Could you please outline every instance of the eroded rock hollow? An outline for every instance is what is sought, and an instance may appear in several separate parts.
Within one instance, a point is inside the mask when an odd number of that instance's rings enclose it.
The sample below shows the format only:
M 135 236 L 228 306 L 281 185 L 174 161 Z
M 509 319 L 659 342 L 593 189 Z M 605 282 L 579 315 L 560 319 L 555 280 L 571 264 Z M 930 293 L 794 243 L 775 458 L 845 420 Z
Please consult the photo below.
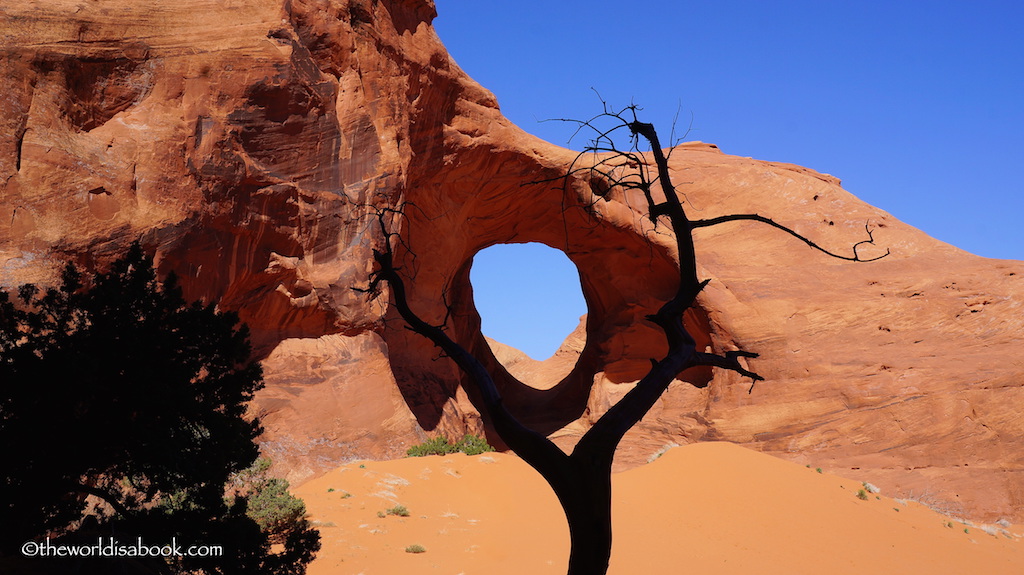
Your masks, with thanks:
M 584 177 L 559 181 L 576 154 L 531 137 L 503 118 L 494 97 L 456 67 L 430 26 L 436 10 L 429 0 L 270 0 L 88 3 L 54 0 L 7 3 L 0 21 L 5 85 L 0 118 L 0 284 L 47 283 L 66 259 L 98 266 L 138 238 L 156 255 L 160 270 L 179 273 L 187 295 L 237 310 L 250 326 L 266 369 L 267 385 L 252 405 L 266 427 L 262 448 L 297 481 L 351 458 L 398 456 L 429 434 L 487 431 L 460 376 L 427 342 L 404 329 L 384 292 L 373 298 L 354 289 L 367 286 L 373 250 L 384 241 L 375 216 L 386 208 L 391 229 L 401 234 L 402 267 L 413 285 L 411 303 L 427 320 L 441 322 L 494 370 L 514 411 L 567 447 L 643 374 L 662 346 L 655 327 L 644 320 L 674 288 L 676 256 L 642 216 L 640 199 L 614 190 L 599 202 Z M 705 370 L 684 374 L 621 447 L 619 467 L 640 464 L 669 444 L 724 439 L 875 483 L 891 494 L 919 498 L 965 516 L 1024 520 L 1024 430 L 1018 412 L 1024 401 L 1024 371 L 1018 345 L 1024 329 L 1024 262 L 981 259 L 935 240 L 845 193 L 837 179 L 804 168 L 725 155 L 713 145 L 689 142 L 671 156 L 688 202 L 704 216 L 759 212 L 839 250 L 862 239 L 866 223 L 891 256 L 873 264 L 852 264 L 826 258 L 770 228 L 738 223 L 697 230 L 698 259 L 710 284 L 687 321 L 712 350 L 747 349 L 761 354 L 750 365 L 768 379 L 753 389 L 732 374 Z M 564 251 L 579 269 L 588 309 L 586 320 L 551 361 L 505 370 L 481 334 L 468 274 L 474 254 L 492 244 L 533 241 Z M 560 370 L 569 375 L 552 382 L 544 377 Z

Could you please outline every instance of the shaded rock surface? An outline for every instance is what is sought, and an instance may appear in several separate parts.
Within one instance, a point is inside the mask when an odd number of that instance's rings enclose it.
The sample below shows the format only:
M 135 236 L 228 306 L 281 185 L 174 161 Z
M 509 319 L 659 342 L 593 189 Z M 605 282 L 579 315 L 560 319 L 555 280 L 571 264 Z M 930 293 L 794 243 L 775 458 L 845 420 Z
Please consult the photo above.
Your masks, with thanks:
M 585 178 L 543 183 L 564 173 L 576 154 L 529 136 L 503 118 L 493 96 L 466 76 L 449 57 L 430 25 L 436 11 L 430 0 L 98 2 L 6 2 L 0 15 L 0 69 L 6 81 L 0 109 L 0 285 L 53 281 L 64 260 L 98 266 L 138 238 L 156 254 L 161 272 L 178 272 L 187 294 L 238 311 L 251 328 L 268 380 L 251 409 L 264 420 L 263 448 L 297 481 L 351 459 L 396 457 L 428 435 L 486 431 L 456 368 L 402 324 L 384 292 L 373 297 L 351 289 L 367 286 L 373 249 L 383 244 L 376 213 L 384 207 L 392 230 L 402 233 L 402 268 L 412 280 L 411 304 L 429 321 L 446 321 L 451 334 L 481 357 L 500 381 L 511 409 L 566 448 L 640 377 L 663 349 L 657 330 L 642 319 L 674 290 L 675 256 L 662 231 L 643 218 L 640 198 L 614 190 L 599 202 Z M 982 259 L 933 239 L 845 193 L 837 179 L 796 166 L 728 156 L 710 144 L 687 143 L 672 154 L 672 165 L 694 219 L 741 212 L 767 215 L 834 249 L 848 249 L 873 228 L 876 245 L 859 247 L 866 256 L 888 247 L 891 257 L 860 265 L 830 259 L 769 227 L 736 222 L 696 231 L 699 264 L 711 283 L 686 321 L 707 348 L 758 351 L 748 365 L 768 379 L 753 388 L 733 374 L 698 370 L 685 373 L 623 444 L 618 467 L 644 463 L 666 445 L 711 439 L 737 442 L 774 455 L 872 481 L 890 495 L 909 496 L 972 517 L 1024 519 L 1024 363 L 1018 345 L 1024 330 L 1024 262 Z M 468 277 L 473 255 L 490 244 L 538 241 L 564 251 L 580 270 L 589 315 L 559 353 L 539 366 L 526 359 L 506 371 L 480 332 Z M 516 353 L 494 346 L 507 365 Z

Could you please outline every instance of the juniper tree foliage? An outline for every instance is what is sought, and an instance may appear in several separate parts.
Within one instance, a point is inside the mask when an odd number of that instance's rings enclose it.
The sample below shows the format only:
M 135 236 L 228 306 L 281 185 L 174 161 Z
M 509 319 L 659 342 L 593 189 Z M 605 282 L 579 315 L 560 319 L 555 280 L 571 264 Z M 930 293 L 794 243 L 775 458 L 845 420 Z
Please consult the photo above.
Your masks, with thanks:
M 173 274 L 159 282 L 151 261 L 137 242 L 105 272 L 85 276 L 71 263 L 64 269 L 59 287 L 44 290 L 32 285 L 21 286 L 14 295 L 0 291 L 0 473 L 0 556 L 13 556 L 24 541 L 46 537 L 126 536 L 164 545 L 174 537 L 182 543 L 223 545 L 224 556 L 160 562 L 150 569 L 215 573 L 301 573 L 319 547 L 318 533 L 301 524 L 285 553 L 271 555 L 269 538 L 246 513 L 248 496 L 225 497 L 229 477 L 255 461 L 260 423 L 245 416 L 246 404 L 262 385 L 262 370 L 252 358 L 247 330 L 233 313 L 219 311 L 211 304 L 186 302 Z

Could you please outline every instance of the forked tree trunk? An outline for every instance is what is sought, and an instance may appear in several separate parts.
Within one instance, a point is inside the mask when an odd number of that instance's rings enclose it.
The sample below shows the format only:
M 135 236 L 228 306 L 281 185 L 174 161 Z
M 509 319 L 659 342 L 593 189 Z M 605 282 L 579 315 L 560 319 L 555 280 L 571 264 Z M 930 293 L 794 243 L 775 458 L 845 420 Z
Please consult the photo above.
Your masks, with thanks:
M 873 261 L 860 258 L 856 247 L 874 242 L 868 229 L 868 239 L 854 245 L 852 258 L 830 253 L 800 234 L 758 214 L 729 215 L 705 220 L 689 221 L 672 183 L 670 171 L 653 126 L 636 121 L 634 105 L 629 108 L 635 115 L 630 122 L 622 114 L 605 111 L 601 116 L 616 119 L 634 135 L 650 142 L 657 177 L 650 177 L 642 166 L 634 175 L 621 175 L 621 169 L 648 165 L 645 157 L 637 152 L 620 152 L 608 140 L 609 132 L 602 132 L 592 151 L 611 152 L 594 166 L 579 169 L 609 180 L 610 184 L 642 191 L 648 204 L 648 217 L 658 226 L 660 221 L 673 231 L 679 260 L 679 284 L 675 296 L 647 319 L 662 328 L 669 351 L 661 361 L 652 361 L 651 371 L 594 423 L 568 456 L 544 436 L 522 425 L 505 407 L 495 383 L 481 363 L 440 328 L 425 322 L 409 308 L 405 285 L 394 264 L 392 240 L 399 234 L 389 230 L 388 217 L 402 213 L 399 209 L 378 208 L 377 214 L 384 237 L 384 250 L 373 253 L 379 269 L 373 273 L 366 292 L 377 293 L 381 282 L 389 283 L 396 308 L 412 330 L 429 339 L 454 361 L 480 391 L 485 415 L 509 448 L 544 477 L 556 494 L 564 510 L 570 530 L 571 544 L 568 575 L 605 575 L 609 565 L 612 541 L 611 504 L 611 465 L 615 449 L 627 431 L 642 419 L 679 373 L 693 366 L 711 366 L 728 369 L 756 381 L 764 379 L 744 366 L 739 359 L 758 357 L 755 353 L 733 350 L 720 355 L 696 350 L 694 340 L 683 327 L 683 315 L 707 283 L 698 279 L 691 230 L 731 221 L 752 220 L 776 227 L 831 256 L 851 261 Z M 657 182 L 665 200 L 658 201 L 651 187 Z

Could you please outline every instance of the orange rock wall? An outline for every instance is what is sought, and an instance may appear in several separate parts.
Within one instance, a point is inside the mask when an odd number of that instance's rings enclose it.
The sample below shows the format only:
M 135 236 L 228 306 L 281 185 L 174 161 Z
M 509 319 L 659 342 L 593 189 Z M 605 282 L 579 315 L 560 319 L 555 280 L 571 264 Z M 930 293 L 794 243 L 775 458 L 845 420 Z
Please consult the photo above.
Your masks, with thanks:
M 639 198 L 615 192 L 597 203 L 587 180 L 542 183 L 564 173 L 575 154 L 527 135 L 502 117 L 493 96 L 470 79 L 450 59 L 430 25 L 436 11 L 429 0 L 290 0 L 82 2 L 5 2 L 0 14 L 0 69 L 6 82 L 0 117 L 0 285 L 51 281 L 63 260 L 98 265 L 140 237 L 157 256 L 161 271 L 177 271 L 188 294 L 237 310 L 252 329 L 268 380 L 252 407 L 267 427 L 262 447 L 297 481 L 352 458 L 397 456 L 427 434 L 485 430 L 457 371 L 422 339 L 404 329 L 384 293 L 374 299 L 351 288 L 367 285 L 372 251 L 383 240 L 374 217 L 378 208 L 403 208 L 388 221 L 403 237 L 400 256 L 413 284 L 412 305 L 431 321 L 448 319 L 449 331 L 491 365 L 513 411 L 567 447 L 643 373 L 661 346 L 656 329 L 641 319 L 674 289 L 675 255 L 665 237 L 641 216 Z M 803 168 L 728 156 L 714 146 L 692 142 L 673 153 L 673 167 L 695 217 L 755 212 L 776 218 L 827 246 L 843 249 L 862 239 L 866 222 L 893 255 L 875 264 L 851 264 L 826 258 L 772 229 L 740 222 L 698 230 L 696 238 L 703 274 L 713 280 L 688 321 L 713 350 L 744 348 L 762 354 L 749 365 L 768 379 L 752 389 L 732 373 L 684 373 L 621 448 L 619 467 L 641 464 L 667 444 L 719 438 L 876 483 L 890 495 L 913 496 L 982 519 L 1024 518 L 1024 435 L 1017 408 L 1024 403 L 1024 369 L 1016 340 L 1024 331 L 1024 263 L 981 259 L 930 238 L 844 192 L 836 179 Z M 497 362 L 481 334 L 468 277 L 472 256 L 489 244 L 537 241 L 563 250 L 580 269 L 588 320 L 554 359 L 511 375 Z M 685 382 L 710 382 L 704 390 Z

